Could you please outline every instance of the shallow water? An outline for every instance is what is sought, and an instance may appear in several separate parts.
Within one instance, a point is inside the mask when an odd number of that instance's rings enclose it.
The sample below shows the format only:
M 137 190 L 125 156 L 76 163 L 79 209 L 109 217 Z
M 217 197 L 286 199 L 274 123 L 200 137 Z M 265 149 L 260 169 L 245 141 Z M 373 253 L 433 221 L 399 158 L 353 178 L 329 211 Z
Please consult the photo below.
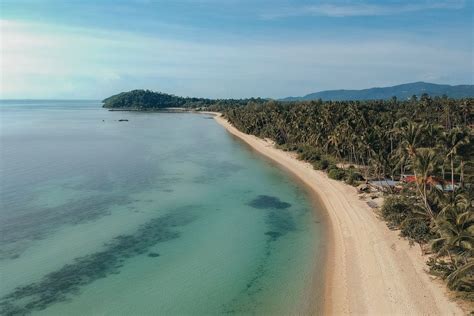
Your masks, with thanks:
M 308 303 L 307 295 L 314 289 L 312 282 L 313 273 L 320 263 L 317 259 L 322 236 L 320 224 L 305 190 L 285 173 L 247 148 L 206 115 L 159 113 L 112 112 L 100 108 L 99 101 L 1 101 L 0 212 L 0 314 L 84 315 L 151 314 L 286 314 L 302 312 Z

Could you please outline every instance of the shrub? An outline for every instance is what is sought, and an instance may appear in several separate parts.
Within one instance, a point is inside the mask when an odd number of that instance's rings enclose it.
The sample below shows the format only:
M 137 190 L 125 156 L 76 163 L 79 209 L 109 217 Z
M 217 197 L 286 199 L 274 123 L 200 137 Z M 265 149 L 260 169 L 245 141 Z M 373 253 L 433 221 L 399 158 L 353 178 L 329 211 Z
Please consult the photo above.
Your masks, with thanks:
M 417 217 L 410 217 L 404 221 L 401 225 L 401 235 L 419 243 L 426 242 L 432 239 L 431 228 L 430 230 L 429 224 L 425 219 Z
M 329 161 L 326 159 L 321 159 L 321 160 L 313 162 L 312 164 L 314 169 L 319 170 L 325 170 L 327 169 L 329 165 Z
M 407 217 L 410 211 L 410 204 L 408 199 L 402 196 L 390 196 L 385 199 L 381 209 L 382 216 L 388 223 L 390 227 L 394 228 L 398 228 L 401 224 Z
M 316 149 L 311 147 L 305 147 L 298 151 L 299 153 L 299 159 L 306 161 L 311 162 L 319 161 L 321 159 L 321 155 L 319 151 L 319 150 Z
M 332 179 L 338 180 L 342 180 L 346 177 L 346 173 L 345 170 L 341 169 L 340 169 L 336 167 L 336 168 L 329 169 L 328 173 L 328 177 Z
M 418 207 L 413 199 L 400 195 L 395 196 L 388 196 L 385 200 L 381 210 L 382 217 L 386 220 L 390 228 L 399 228 L 401 231 L 401 236 L 406 237 L 413 241 L 420 242 L 426 242 L 434 237 L 431 231 L 428 219 L 420 215 L 424 211 L 415 211 Z
M 364 180 L 361 174 L 353 167 L 351 168 L 349 168 L 346 172 L 347 176 L 346 177 L 346 183 L 350 184 L 351 185 L 355 184 L 358 181 Z
M 276 147 L 284 151 L 298 151 L 299 149 L 300 148 L 296 145 L 292 144 L 284 144 L 278 145 L 277 143 Z

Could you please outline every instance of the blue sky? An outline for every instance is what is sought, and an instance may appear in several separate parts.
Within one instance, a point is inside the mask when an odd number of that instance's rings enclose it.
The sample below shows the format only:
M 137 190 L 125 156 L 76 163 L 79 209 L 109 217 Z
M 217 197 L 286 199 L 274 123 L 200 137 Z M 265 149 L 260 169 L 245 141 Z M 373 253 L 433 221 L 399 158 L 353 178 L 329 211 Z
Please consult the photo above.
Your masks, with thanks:
M 4 0 L 0 2 L 1 84 L 0 98 L 89 98 L 100 99 L 119 92 L 139 88 L 146 88 L 180 95 L 218 98 L 259 96 L 275 98 L 305 94 L 326 89 L 355 89 L 419 81 L 454 84 L 473 84 L 474 63 L 473 50 L 473 0 L 376 1 L 256 0 L 138 0 L 130 1 L 28 0 Z

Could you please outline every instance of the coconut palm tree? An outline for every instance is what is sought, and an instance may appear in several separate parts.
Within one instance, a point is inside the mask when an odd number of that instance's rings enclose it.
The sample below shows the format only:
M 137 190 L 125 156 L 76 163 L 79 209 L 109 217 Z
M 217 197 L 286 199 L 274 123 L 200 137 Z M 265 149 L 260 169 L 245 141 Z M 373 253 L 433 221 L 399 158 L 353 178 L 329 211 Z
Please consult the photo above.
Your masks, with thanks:
M 434 150 L 430 148 L 418 148 L 413 159 L 412 168 L 414 171 L 416 179 L 417 190 L 421 197 L 424 203 L 425 208 L 427 212 L 431 219 L 435 218 L 433 211 L 428 200 L 428 181 L 430 177 L 436 170 L 438 166 L 438 158 Z
M 454 197 L 455 186 L 454 183 L 454 163 L 456 156 L 457 158 L 458 151 L 462 146 L 469 143 L 469 138 L 468 133 L 460 128 L 455 128 L 444 133 L 444 137 L 443 138 L 445 142 L 446 146 L 446 158 L 450 161 L 451 173 L 451 181 L 452 193 Z
M 436 259 L 447 255 L 454 270 L 448 274 L 447 278 L 449 288 L 458 290 L 462 289 L 466 290 L 469 283 L 470 289 L 474 291 L 474 262 L 473 258 L 474 252 L 474 214 L 471 204 L 471 200 L 468 193 L 464 192 L 456 191 L 454 197 L 451 195 L 438 194 L 438 202 L 442 207 L 436 219 L 434 231 L 439 237 L 431 241 L 431 248 L 437 252 Z
M 400 139 L 400 146 L 402 146 L 405 151 L 410 158 L 414 157 L 416 153 L 417 147 L 419 147 L 422 141 L 423 134 L 425 129 L 425 125 L 411 122 L 407 122 L 406 120 L 399 121 L 399 127 L 396 129 L 399 135 Z

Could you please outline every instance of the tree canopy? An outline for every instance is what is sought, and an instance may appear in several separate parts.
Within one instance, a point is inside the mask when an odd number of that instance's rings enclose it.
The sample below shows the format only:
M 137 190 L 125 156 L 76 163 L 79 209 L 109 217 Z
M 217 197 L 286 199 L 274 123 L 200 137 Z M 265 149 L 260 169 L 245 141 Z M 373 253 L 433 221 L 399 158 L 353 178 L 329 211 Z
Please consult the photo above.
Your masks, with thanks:
M 103 107 L 113 109 L 154 110 L 168 108 L 199 108 L 213 106 L 244 105 L 249 102 L 260 103 L 267 101 L 261 98 L 239 99 L 213 99 L 190 97 L 181 97 L 169 94 L 147 90 L 133 90 L 128 92 L 124 92 L 114 95 L 103 100 Z

